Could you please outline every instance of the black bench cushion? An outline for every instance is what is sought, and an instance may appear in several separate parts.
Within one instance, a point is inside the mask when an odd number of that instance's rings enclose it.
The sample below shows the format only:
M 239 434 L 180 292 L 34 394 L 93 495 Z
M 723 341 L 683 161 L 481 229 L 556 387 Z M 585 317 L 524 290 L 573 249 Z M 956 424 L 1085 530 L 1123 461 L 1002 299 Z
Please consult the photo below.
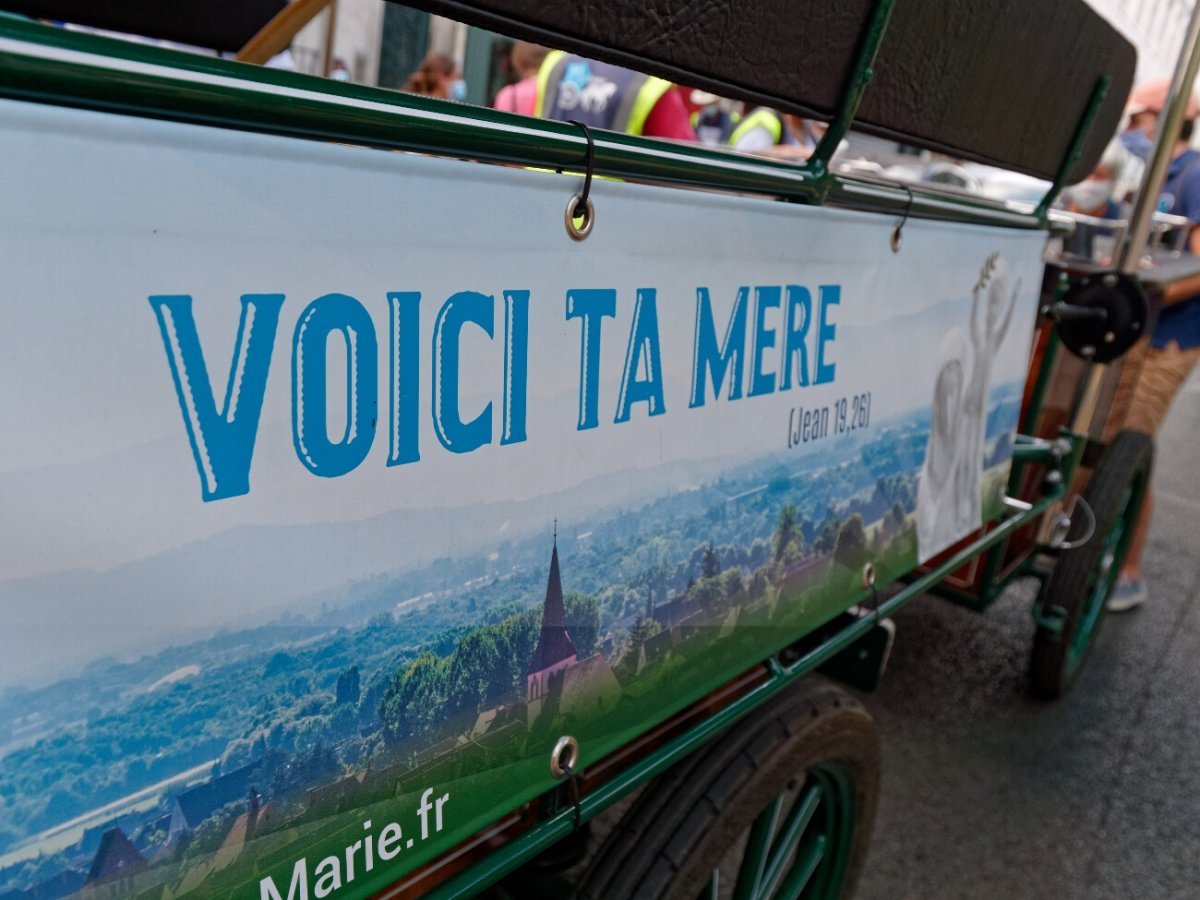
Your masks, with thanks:
M 1111 82 L 1107 98 L 1070 180 L 1080 180 L 1092 170 L 1118 125 L 1137 61 L 1133 46 L 1082 0 L 897 0 L 875 67 L 875 78 L 859 108 L 856 129 L 1046 178 L 1057 174 L 1099 76 L 1109 74 Z M 623 0 L 403 0 L 407 4 L 499 32 L 635 68 L 715 93 L 828 120 L 835 112 L 874 4 L 872 0 Z

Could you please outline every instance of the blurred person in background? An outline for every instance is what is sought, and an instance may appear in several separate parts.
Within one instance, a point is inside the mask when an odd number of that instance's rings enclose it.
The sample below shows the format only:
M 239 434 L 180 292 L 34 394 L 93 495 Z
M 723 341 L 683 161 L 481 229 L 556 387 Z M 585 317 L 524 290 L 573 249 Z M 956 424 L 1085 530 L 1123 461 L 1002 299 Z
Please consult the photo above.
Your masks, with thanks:
M 1116 200 L 1120 184 L 1124 183 L 1133 157 L 1118 139 L 1113 139 L 1106 148 L 1098 164 L 1085 180 L 1067 188 L 1062 193 L 1062 206 L 1066 211 L 1098 219 L 1113 221 L 1125 218 L 1126 208 Z M 1072 255 L 1091 259 L 1106 264 L 1111 262 L 1114 250 L 1113 241 L 1115 231 L 1110 227 L 1077 221 L 1074 232 L 1063 240 L 1063 251 Z
M 589 126 L 640 135 L 691 141 L 696 139 L 685 103 L 670 82 L 617 66 L 594 61 L 560 51 L 547 54 L 538 72 L 535 108 L 537 116 L 563 121 L 575 120 Z
M 729 140 L 741 118 L 734 103 L 707 92 L 698 90 L 691 90 L 684 93 L 685 104 L 691 108 L 690 121 L 698 140 L 705 145 L 725 147 L 729 146 Z
M 346 82 L 351 81 L 351 74 L 344 60 L 337 58 L 334 61 L 328 77 L 334 80 Z
M 432 52 L 426 55 L 417 71 L 410 75 L 403 88 L 407 92 L 444 99 L 463 100 L 466 94 L 466 86 L 456 62 L 445 54 Z
M 1118 180 L 1123 169 L 1128 152 L 1119 141 L 1112 141 L 1106 148 L 1100 162 L 1084 181 L 1068 187 L 1062 193 L 1063 205 L 1066 210 L 1102 219 L 1117 219 L 1122 212 L 1122 207 L 1114 198 Z
M 537 78 L 539 70 L 549 51 L 545 47 L 525 41 L 515 41 L 510 54 L 510 63 L 519 80 L 500 89 L 493 103 L 495 109 L 531 116 L 535 115 L 537 96 Z
M 780 112 L 766 107 L 757 107 L 742 117 L 729 139 L 729 145 L 736 151 L 769 156 L 799 159 L 807 159 L 815 148 L 824 129 L 823 123 L 818 127 L 793 114 Z
M 1179 388 L 1186 382 L 1200 357 L 1200 295 L 1172 296 L 1169 289 L 1140 367 L 1131 359 L 1124 367 L 1113 405 L 1127 410 L 1122 427 L 1156 435 Z M 1190 220 L 1184 246 L 1189 253 L 1200 254 L 1200 154 L 1189 146 L 1199 108 L 1195 96 L 1188 98 L 1184 124 L 1174 142 L 1171 161 L 1159 201 L 1159 210 Z M 1149 488 L 1132 538 L 1129 552 L 1107 608 L 1118 612 L 1136 607 L 1147 599 L 1147 590 L 1141 578 L 1140 564 L 1153 508 L 1153 495 Z M 1124 146 L 1130 147 L 1130 133 L 1135 131 L 1150 141 L 1155 138 L 1170 84 L 1164 80 L 1146 84 L 1133 92 L 1127 105 L 1131 126 L 1122 136 Z

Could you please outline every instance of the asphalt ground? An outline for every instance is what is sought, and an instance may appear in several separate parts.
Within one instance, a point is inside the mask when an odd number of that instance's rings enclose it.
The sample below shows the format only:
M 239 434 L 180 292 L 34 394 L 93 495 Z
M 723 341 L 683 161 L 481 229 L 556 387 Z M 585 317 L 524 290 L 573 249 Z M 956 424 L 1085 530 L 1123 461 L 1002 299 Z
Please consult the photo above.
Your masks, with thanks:
M 1107 616 L 1084 671 L 1066 698 L 1049 704 L 1029 697 L 1026 670 L 1033 629 L 1030 613 L 1032 585 L 1016 585 L 982 616 L 931 597 L 920 598 L 896 616 L 897 641 L 882 687 L 865 699 L 883 735 L 883 783 L 870 857 L 857 895 L 860 900 L 919 898 L 1200 898 L 1200 438 L 1200 371 L 1180 393 L 1160 435 L 1154 479 L 1157 505 L 1142 569 L 1151 597 L 1142 609 Z

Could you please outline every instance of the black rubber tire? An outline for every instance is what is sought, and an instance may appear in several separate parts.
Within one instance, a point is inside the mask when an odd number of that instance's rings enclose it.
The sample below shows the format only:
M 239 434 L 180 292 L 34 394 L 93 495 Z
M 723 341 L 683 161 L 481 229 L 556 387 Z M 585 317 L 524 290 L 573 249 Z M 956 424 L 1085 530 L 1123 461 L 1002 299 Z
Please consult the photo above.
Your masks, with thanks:
M 850 772 L 854 785 L 856 819 L 841 897 L 852 896 L 865 859 L 874 821 L 880 770 L 880 740 L 873 720 L 860 703 L 839 687 L 813 676 L 771 701 L 715 741 L 652 782 L 622 818 L 586 872 L 578 896 L 592 900 L 621 900 L 627 898 L 694 898 L 706 884 L 715 860 L 721 860 L 774 798 L 790 783 L 821 763 L 838 763 Z
M 1082 495 L 1095 516 L 1095 534 L 1085 545 L 1063 552 L 1042 594 L 1043 609 L 1062 608 L 1063 627 L 1060 633 L 1038 624 L 1035 632 L 1030 661 L 1030 682 L 1033 694 L 1046 699 L 1057 699 L 1067 691 L 1082 667 L 1082 659 L 1073 669 L 1069 664 L 1070 647 L 1093 595 L 1105 552 L 1105 539 L 1123 518 L 1128 529 L 1134 527 L 1150 477 L 1154 451 L 1152 439 L 1143 432 L 1121 430 L 1104 451 Z M 1110 587 L 1103 599 L 1084 654 L 1093 643 L 1102 621 Z M 1086 524 L 1081 516 L 1076 516 L 1067 541 L 1078 540 Z M 1120 551 L 1110 565 L 1118 570 L 1124 561 L 1125 553 Z M 1132 497 L 1127 492 L 1131 485 L 1135 487 Z

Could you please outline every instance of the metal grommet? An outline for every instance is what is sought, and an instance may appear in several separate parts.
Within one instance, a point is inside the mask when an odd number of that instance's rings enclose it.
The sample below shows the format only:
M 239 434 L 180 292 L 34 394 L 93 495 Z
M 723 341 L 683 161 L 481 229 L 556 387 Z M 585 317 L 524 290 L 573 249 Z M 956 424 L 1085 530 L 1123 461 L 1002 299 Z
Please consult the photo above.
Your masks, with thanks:
M 585 162 L 585 174 L 582 192 L 572 196 L 568 202 L 565 213 L 565 224 L 568 235 L 575 241 L 583 241 L 590 235 L 595 219 L 595 210 L 590 198 L 590 192 L 595 164 L 595 145 L 591 129 L 585 124 L 576 120 L 569 120 L 569 123 L 577 126 L 583 131 L 587 144 Z M 581 219 L 581 224 L 576 225 L 576 219 Z
M 862 571 L 862 584 L 865 589 L 873 589 L 875 585 L 876 573 L 873 563 L 868 562 L 864 564 Z
M 580 755 L 580 745 L 573 736 L 561 736 L 556 743 L 552 752 L 550 764 L 550 770 L 553 777 L 560 780 L 571 776 L 576 769 Z
M 569 200 L 564 213 L 564 223 L 568 234 L 574 241 L 583 241 L 590 235 L 595 221 L 595 214 L 593 202 L 581 194 L 575 194 Z M 575 223 L 580 219 L 580 224 Z
M 907 193 L 907 202 L 901 219 L 893 229 L 890 240 L 890 246 L 893 253 L 898 253 L 902 247 L 903 241 L 903 229 L 910 215 L 914 200 L 914 196 L 910 186 L 904 184 L 904 188 Z

